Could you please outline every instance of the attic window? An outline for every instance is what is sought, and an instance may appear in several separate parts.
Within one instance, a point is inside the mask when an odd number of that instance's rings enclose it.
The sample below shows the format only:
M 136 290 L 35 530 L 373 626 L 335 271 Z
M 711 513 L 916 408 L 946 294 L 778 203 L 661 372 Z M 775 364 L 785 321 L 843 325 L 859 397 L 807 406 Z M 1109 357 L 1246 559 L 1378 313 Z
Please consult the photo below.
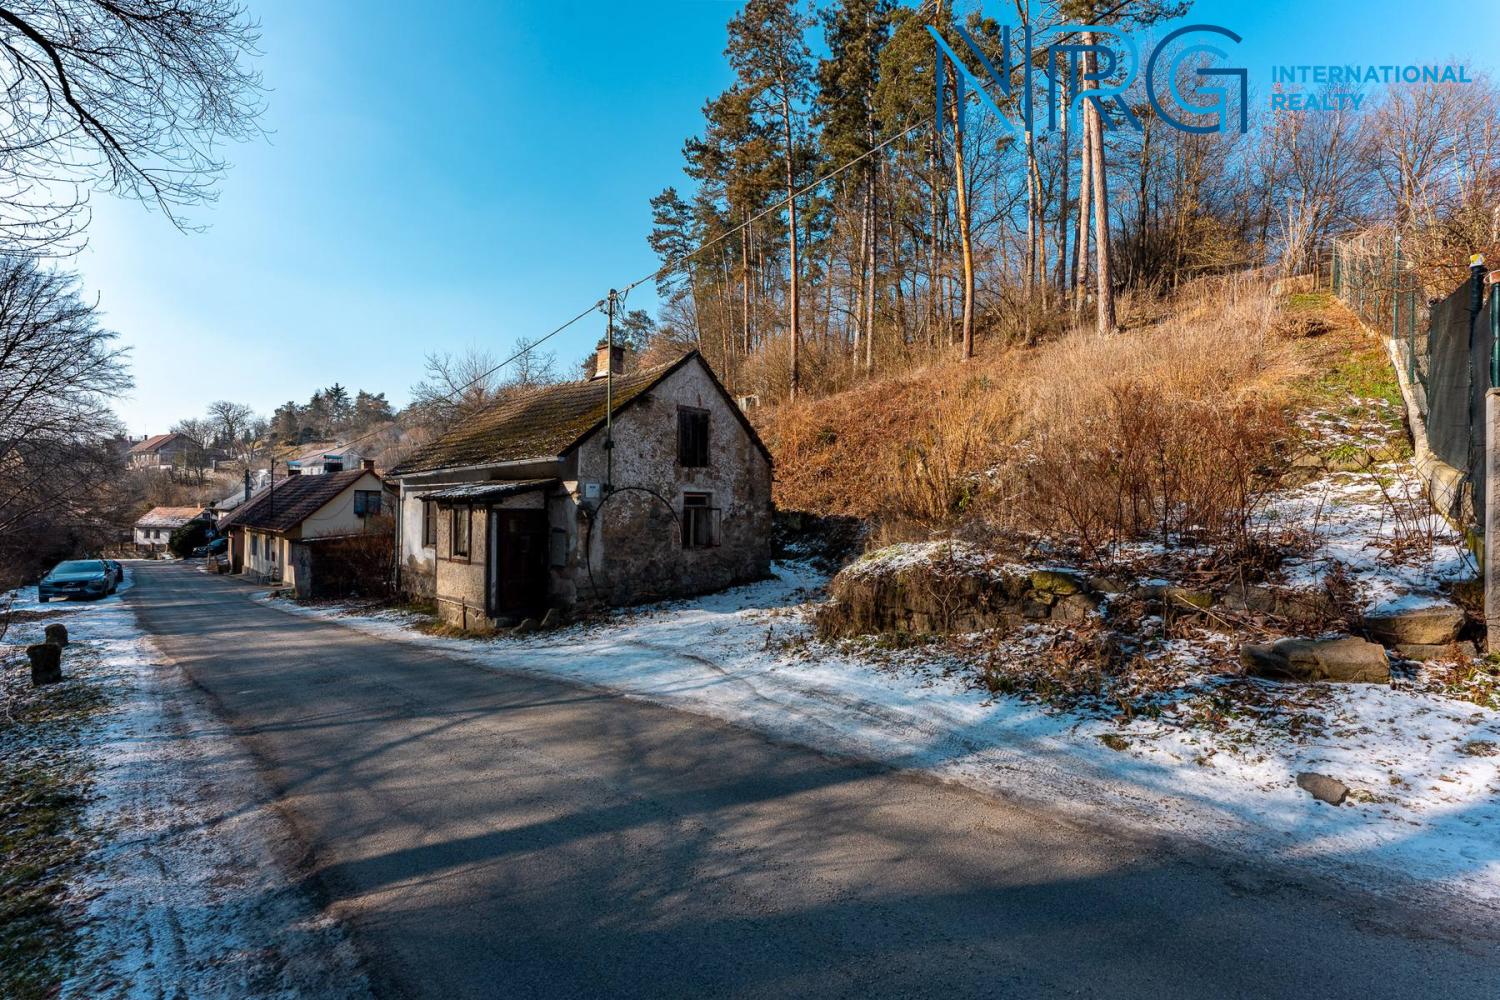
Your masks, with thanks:
M 381 510 L 381 492 L 377 490 L 355 490 L 354 495 L 354 516 L 359 517 L 379 516 Z
M 709 465 L 709 414 L 707 410 L 685 407 L 678 407 L 678 428 L 679 464 L 684 467 L 703 467 Z

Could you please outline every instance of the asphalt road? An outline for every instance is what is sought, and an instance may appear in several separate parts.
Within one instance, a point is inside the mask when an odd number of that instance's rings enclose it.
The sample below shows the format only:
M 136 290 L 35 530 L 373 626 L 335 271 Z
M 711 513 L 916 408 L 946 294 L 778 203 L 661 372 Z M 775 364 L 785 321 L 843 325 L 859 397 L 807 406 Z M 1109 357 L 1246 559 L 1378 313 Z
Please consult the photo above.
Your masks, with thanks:
M 348 927 L 380 995 L 400 997 L 1133 997 L 1484 998 L 1500 996 L 1500 942 L 1493 927 L 1465 926 L 1466 914 L 1371 898 L 1291 876 L 1268 866 L 1091 829 L 977 794 L 787 746 L 711 720 L 571 686 L 488 670 L 253 603 L 244 585 L 166 564 L 139 565 L 130 598 L 159 645 L 208 696 L 260 761 L 283 810 L 306 843 L 305 887 Z

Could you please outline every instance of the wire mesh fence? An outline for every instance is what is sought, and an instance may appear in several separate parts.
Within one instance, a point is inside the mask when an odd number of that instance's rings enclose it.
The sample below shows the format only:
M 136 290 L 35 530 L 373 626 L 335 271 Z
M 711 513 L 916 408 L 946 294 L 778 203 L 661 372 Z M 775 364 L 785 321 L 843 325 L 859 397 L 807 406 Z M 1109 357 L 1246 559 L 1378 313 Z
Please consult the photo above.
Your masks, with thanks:
M 1332 284 L 1335 295 L 1372 330 L 1387 338 L 1395 362 L 1404 370 L 1404 392 L 1423 426 L 1414 430 L 1424 438 L 1431 455 L 1464 477 L 1456 498 L 1431 497 L 1439 508 L 1470 525 L 1483 525 L 1483 488 L 1485 452 L 1485 392 L 1500 383 L 1500 304 L 1493 286 L 1486 301 L 1482 267 L 1444 298 L 1429 298 L 1419 274 L 1401 257 L 1400 242 L 1386 233 L 1378 240 L 1368 234 L 1335 242 L 1332 261 Z
M 1332 259 L 1332 282 L 1334 294 L 1359 316 L 1366 326 L 1390 338 L 1416 396 L 1423 418 L 1427 416 L 1427 389 L 1430 375 L 1429 304 L 1419 278 L 1408 262 L 1402 260 L 1399 242 L 1387 240 L 1377 242 L 1361 236 L 1334 242 Z

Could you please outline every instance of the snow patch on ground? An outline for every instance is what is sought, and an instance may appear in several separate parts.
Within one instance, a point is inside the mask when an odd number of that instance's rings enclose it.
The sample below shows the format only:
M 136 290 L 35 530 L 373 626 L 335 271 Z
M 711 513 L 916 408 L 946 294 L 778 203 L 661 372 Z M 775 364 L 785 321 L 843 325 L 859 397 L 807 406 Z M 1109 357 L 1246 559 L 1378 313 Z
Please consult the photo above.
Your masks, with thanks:
M 419 631 L 420 615 L 335 605 L 300 606 L 284 600 L 269 601 L 288 612 L 338 621 L 348 627 L 501 670 L 562 678 L 746 725 L 783 739 L 927 772 L 977 788 L 1097 818 L 1101 815 L 1201 841 L 1308 863 L 1360 884 L 1389 887 L 1409 878 L 1486 901 L 1500 897 L 1500 758 L 1466 753 L 1463 747 L 1500 742 L 1500 713 L 1435 696 L 1374 686 L 1286 686 L 1250 681 L 1269 698 L 1307 698 L 1285 708 L 1314 718 L 1313 736 L 1262 731 L 1251 717 L 1230 717 L 1221 730 L 1176 725 L 1170 716 L 1120 723 L 1017 698 L 992 696 L 973 685 L 964 664 L 923 647 L 892 653 L 823 644 L 812 640 L 810 617 L 826 578 L 802 564 L 778 564 L 774 579 L 701 599 L 626 612 L 606 625 L 586 625 L 551 633 L 485 639 L 438 637 Z M 1295 782 L 1305 769 L 1330 773 L 1356 788 L 1356 800 L 1341 808 L 1314 802 Z M 1221 680 L 1202 676 L 1197 696 L 1211 712 Z M 1180 651 L 1191 659 L 1208 647 L 1185 640 Z
M 1263 514 L 1264 524 L 1297 528 L 1310 532 L 1317 544 L 1313 553 L 1287 567 L 1289 583 L 1294 586 L 1319 587 L 1336 561 L 1352 575 L 1360 599 L 1367 608 L 1416 605 L 1437 601 L 1436 593 L 1443 584 L 1478 576 L 1477 566 L 1460 536 L 1422 499 L 1415 471 L 1405 462 L 1381 464 L 1368 472 L 1332 473 L 1276 499 Z
M 153 647 L 120 594 L 91 603 L 37 603 L 33 586 L 17 593 L 15 611 L 48 611 L 68 627 L 71 649 L 64 652 L 64 666 L 86 651 L 99 657 L 88 678 L 102 688 L 111 706 L 82 734 L 97 762 L 96 783 L 86 822 L 99 839 L 67 901 L 69 921 L 78 928 L 80 959 L 61 996 L 83 998 L 314 998 L 367 998 L 368 989 L 342 929 L 319 913 L 289 867 L 298 853 L 287 825 L 269 806 L 252 761 L 177 670 Z M 122 594 L 132 582 L 128 568 Z

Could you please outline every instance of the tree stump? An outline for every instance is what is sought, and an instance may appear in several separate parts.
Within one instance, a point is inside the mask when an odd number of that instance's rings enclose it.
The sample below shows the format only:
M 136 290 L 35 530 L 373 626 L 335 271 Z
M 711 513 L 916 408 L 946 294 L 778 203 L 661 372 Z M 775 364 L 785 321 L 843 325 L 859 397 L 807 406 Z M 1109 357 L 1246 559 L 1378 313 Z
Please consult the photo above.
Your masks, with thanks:
M 30 661 L 33 687 L 60 682 L 63 678 L 61 667 L 61 657 L 62 647 L 51 642 L 29 645 L 26 651 Z
M 44 641 L 58 646 L 67 646 L 69 643 L 68 632 L 65 625 L 58 623 L 46 625 L 45 632 L 45 637 Z

